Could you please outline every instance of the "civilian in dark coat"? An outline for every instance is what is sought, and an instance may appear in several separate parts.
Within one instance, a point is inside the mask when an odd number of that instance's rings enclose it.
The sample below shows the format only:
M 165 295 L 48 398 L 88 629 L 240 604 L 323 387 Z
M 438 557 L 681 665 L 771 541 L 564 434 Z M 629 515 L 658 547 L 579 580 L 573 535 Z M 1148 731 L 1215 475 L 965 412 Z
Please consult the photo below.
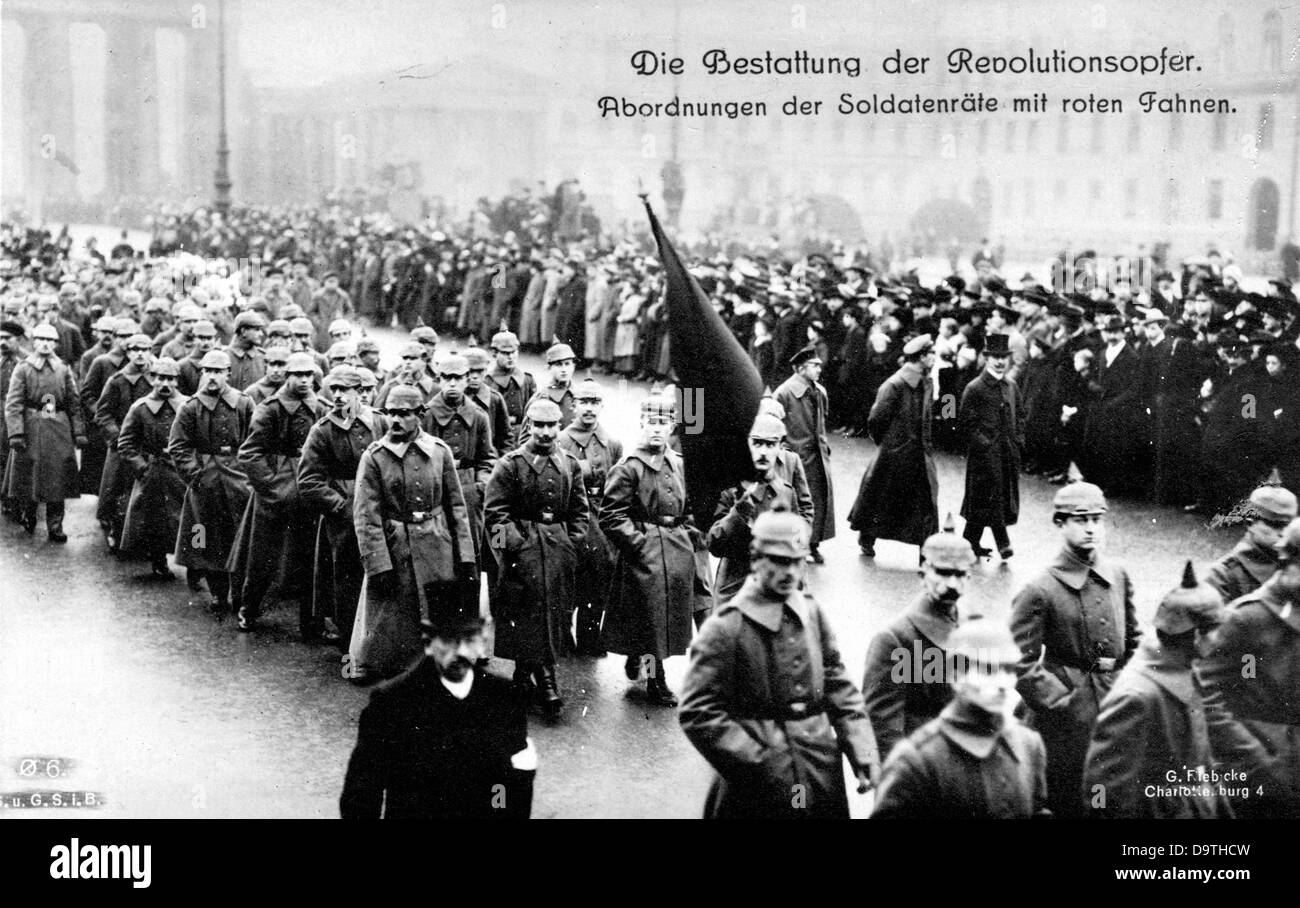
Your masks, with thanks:
M 1266 377 L 1262 368 L 1248 361 L 1247 348 L 1232 338 L 1221 342 L 1227 365 L 1214 380 L 1211 396 L 1205 401 L 1200 462 L 1202 487 L 1200 502 L 1202 511 L 1227 516 L 1269 473 L 1266 427 L 1258 403 L 1266 397 Z
M 994 334 L 987 340 L 985 370 L 965 387 L 958 414 L 967 446 L 965 489 L 961 513 L 966 522 L 964 534 L 980 557 L 988 553 L 980 544 L 985 527 L 991 528 L 1001 556 L 1005 559 L 1013 555 L 1006 527 L 1016 524 L 1018 518 L 1020 455 L 1023 445 L 1023 405 L 1016 385 L 1005 378 L 1010 361 L 1010 352 L 1004 335 Z
M 865 555 L 874 556 L 874 541 L 880 537 L 919 546 L 938 529 L 938 484 L 931 437 L 933 389 L 930 373 L 934 363 L 933 343 L 927 335 L 912 339 L 904 349 L 905 364 L 880 388 L 868 419 L 868 430 L 879 448 L 867 467 L 848 522 L 859 534 L 859 545 Z
M 1198 494 L 1197 479 L 1200 469 L 1198 461 L 1200 452 L 1199 399 L 1200 388 L 1208 372 L 1208 367 L 1181 325 L 1166 331 L 1160 319 L 1148 319 L 1145 329 L 1148 341 L 1141 354 L 1144 395 L 1151 412 L 1151 455 L 1154 467 L 1153 496 L 1157 503 L 1184 506 L 1196 501 Z
M 454 628 L 442 623 L 426 631 L 425 655 L 410 671 L 376 688 L 360 717 L 357 744 L 350 759 L 340 801 L 342 819 L 527 819 L 531 811 L 536 755 L 527 734 L 526 706 L 514 685 L 473 668 L 487 654 L 480 621 L 477 631 L 470 622 Z
M 1086 425 L 1084 445 L 1090 469 L 1087 478 L 1110 493 L 1129 492 L 1143 485 L 1138 463 L 1147 435 L 1145 404 L 1143 397 L 1139 358 L 1127 342 L 1122 316 L 1113 316 L 1105 323 L 1102 334 L 1108 344 L 1095 356 L 1095 377 L 1090 387 L 1095 399 Z
M 810 557 L 819 564 L 823 559 L 818 549 L 820 541 L 832 538 L 835 534 L 834 501 L 829 472 L 830 448 L 826 432 L 827 394 L 818 382 L 822 364 L 813 347 L 805 347 L 796 357 L 796 372 L 777 389 L 773 397 L 784 407 L 788 446 L 802 459 L 813 500 L 815 512 L 810 543 Z

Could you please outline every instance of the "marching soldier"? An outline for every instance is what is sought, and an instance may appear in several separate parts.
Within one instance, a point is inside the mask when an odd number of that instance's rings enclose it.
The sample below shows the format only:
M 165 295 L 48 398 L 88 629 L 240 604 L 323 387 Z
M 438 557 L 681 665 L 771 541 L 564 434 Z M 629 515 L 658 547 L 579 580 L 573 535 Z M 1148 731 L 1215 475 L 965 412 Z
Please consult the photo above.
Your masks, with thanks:
M 309 572 L 314 538 L 314 516 L 301 499 L 297 478 L 300 453 L 310 431 L 325 410 L 311 390 L 316 366 L 305 353 L 292 354 L 287 361 L 285 381 L 277 393 L 255 409 L 248 434 L 239 450 L 238 459 L 252 490 L 231 561 L 231 576 L 240 577 L 242 567 L 243 582 L 238 599 L 238 629 L 253 630 L 267 591 L 274 587 L 280 598 L 298 597 L 300 628 L 304 640 L 318 639 L 322 630 L 312 622 Z
M 919 546 L 938 530 L 938 484 L 931 437 L 933 392 L 930 374 L 934 364 L 933 342 L 927 334 L 911 339 L 903 348 L 904 365 L 880 387 L 867 420 L 868 432 L 879 447 L 865 473 L 848 522 L 859 534 L 859 548 L 867 557 L 875 557 L 874 541 L 881 537 Z
M 96 358 L 113 350 L 115 343 L 115 331 L 117 319 L 113 316 L 105 315 L 97 319 L 93 327 L 96 338 L 96 342 L 84 352 L 78 362 L 75 376 L 79 383 L 83 384 L 91 365 Z M 86 453 L 90 450 L 89 446 L 83 453 L 83 463 Z
M 759 515 L 752 528 L 752 573 L 739 592 L 706 620 L 691 648 L 679 718 L 686 736 L 717 772 L 705 806 L 706 817 L 725 818 L 848 817 L 841 756 L 846 755 L 863 791 L 880 777 L 875 739 L 860 696 L 845 670 L 834 635 L 817 603 L 801 588 L 809 531 L 807 523 L 795 514 L 769 511 Z
M 578 548 L 587 535 L 588 507 L 581 468 L 576 458 L 556 446 L 562 412 L 556 403 L 540 397 L 530 404 L 524 416 L 532 427 L 527 442 L 497 463 L 486 488 L 485 528 L 490 547 L 498 559 L 498 581 L 490 602 L 496 626 L 495 655 L 516 662 L 514 680 L 525 689 L 534 683 L 539 706 L 554 717 L 563 705 L 556 676 L 556 663 L 567 618 L 572 614 Z
M 155 340 L 155 355 L 168 357 L 179 362 L 188 355 L 193 348 L 193 328 L 202 317 L 202 311 L 192 303 L 184 303 L 178 308 L 176 325 L 172 330 L 161 334 Z
M 253 310 L 245 310 L 236 317 L 234 323 L 234 336 L 225 350 L 232 362 L 230 380 L 230 386 L 242 392 L 265 374 L 265 362 L 260 348 L 263 341 L 266 321 L 261 314 Z
M 290 355 L 289 348 L 281 346 L 267 347 L 263 354 L 266 371 L 259 379 L 243 390 L 256 404 L 260 404 L 275 395 L 285 383 L 287 366 Z
M 120 543 L 127 498 L 131 491 L 134 475 L 121 457 L 117 444 L 122 422 L 131 406 L 150 392 L 151 384 L 147 376 L 152 347 L 149 336 L 140 332 L 129 338 L 124 347 L 127 363 L 109 378 L 98 400 L 94 414 L 94 420 L 107 447 L 95 516 L 105 534 L 108 551 L 116 554 Z
M 705 550 L 704 538 L 694 524 L 687 502 L 684 467 L 680 456 L 667 443 L 675 421 L 675 402 L 671 396 L 653 393 L 641 403 L 641 442 L 611 468 L 600 510 L 600 526 L 618 554 L 602 637 L 605 650 L 626 656 L 625 673 L 631 681 L 644 675 L 649 700 L 660 705 L 676 705 L 677 699 L 664 680 L 664 659 L 686 653 L 692 634 L 694 613 L 710 608 L 709 584 L 700 576 L 695 552 Z
M 217 347 L 217 333 L 215 325 L 207 319 L 202 319 L 195 323 L 193 331 L 193 348 L 185 358 L 179 361 L 179 370 L 177 390 L 186 397 L 193 397 L 198 391 L 202 370 L 201 363 L 208 353 Z
M 94 420 L 100 395 L 111 376 L 124 367 L 127 361 L 126 345 L 130 338 L 139 332 L 138 325 L 131 318 L 119 318 L 114 320 L 114 339 L 110 350 L 94 358 L 82 375 L 79 394 L 82 411 L 90 422 Z M 79 487 L 82 494 L 98 495 L 109 447 L 101 432 L 94 428 L 88 432 L 89 441 L 83 453 L 79 477 Z
M 53 354 L 59 339 L 57 329 L 45 322 L 31 329 L 33 352 L 14 368 L 5 401 L 6 432 L 10 453 L 6 465 L 4 492 L 21 510 L 23 527 L 30 536 L 35 532 L 38 505 L 44 501 L 48 537 L 51 542 L 64 543 L 68 539 L 63 530 L 65 499 L 78 497 L 76 450 L 86 445 L 85 429 L 75 383 L 70 367 Z
M 882 756 L 888 757 L 897 744 L 940 715 L 954 694 L 943 668 L 947 665 L 949 640 L 959 623 L 958 606 L 968 587 L 970 572 L 977 560 L 969 542 L 949 527 L 930 536 L 922 546 L 922 590 L 907 611 L 874 637 L 868 648 L 862 692 Z
M 1263 486 L 1254 490 L 1250 496 L 1246 532 L 1233 550 L 1214 563 L 1208 571 L 1206 582 L 1217 591 L 1225 602 L 1231 602 L 1258 589 L 1277 569 L 1279 561 L 1276 543 L 1287 526 L 1297 515 L 1297 499 L 1293 493 L 1282 487 Z
M 1295 693 L 1300 689 L 1300 520 L 1292 520 L 1278 541 L 1279 569 L 1259 589 L 1229 604 L 1220 627 L 1211 635 L 1207 653 L 1195 662 L 1196 681 L 1203 695 L 1209 736 L 1216 763 L 1223 769 L 1238 770 L 1244 777 L 1231 799 L 1235 815 L 1245 818 L 1300 818 L 1300 700 Z
M 574 411 L 574 397 L 572 387 L 572 380 L 577 358 L 569 345 L 561 342 L 557 339 L 546 351 L 546 359 L 548 370 L 548 383 L 536 393 L 533 399 L 549 399 L 561 409 L 561 430 L 572 422 Z
M 350 642 L 364 574 L 353 522 L 355 480 L 363 451 L 387 432 L 387 419 L 361 402 L 362 376 L 357 368 L 342 365 L 326 375 L 324 384 L 331 392 L 331 407 L 324 417 L 312 427 L 303 446 L 298 472 L 299 493 L 304 503 L 319 514 L 313 574 L 313 623 L 327 627 L 322 637 L 332 643 L 336 637 L 346 649 Z
M 1062 549 L 1050 566 L 1026 585 L 1014 598 L 1011 628 L 1021 652 L 1018 688 L 1029 711 L 1027 724 L 1040 733 L 1047 748 L 1047 772 L 1050 807 L 1057 817 L 1079 817 L 1083 812 L 1082 774 L 1084 761 L 1101 700 L 1111 688 L 1117 674 L 1137 648 L 1140 635 L 1129 578 L 1125 569 L 1100 555 L 1105 536 L 1104 516 L 1108 508 L 1101 488 L 1087 482 L 1074 482 L 1062 487 L 1053 498 L 1054 522 L 1061 536 Z
M 220 613 L 228 612 L 230 579 L 227 565 L 239 523 L 249 500 L 248 478 L 239 463 L 238 452 L 249 431 L 255 405 L 246 395 L 229 385 L 230 356 L 223 350 L 210 350 L 202 359 L 198 393 L 181 405 L 169 439 L 167 451 L 187 486 L 176 544 L 176 563 L 201 573 L 207 580 L 213 610 Z
M 25 336 L 25 328 L 20 322 L 7 320 L 0 323 L 0 401 L 4 400 L 7 396 L 14 370 L 22 360 L 19 340 Z M 4 477 L 10 453 L 6 420 L 0 420 L 0 505 L 5 516 L 16 522 L 22 522 L 21 508 L 4 490 Z
M 380 387 L 375 399 L 377 409 L 386 409 L 388 396 L 393 388 L 404 385 L 416 388 L 421 395 L 423 408 L 427 405 L 440 390 L 439 384 L 427 371 L 429 367 L 423 355 L 423 349 L 418 342 L 410 341 L 400 349 L 401 366 L 393 370 L 385 384 Z
M 149 365 L 150 392 L 132 404 L 122 422 L 117 441 L 118 453 L 133 480 L 125 515 L 120 550 L 126 555 L 139 555 L 149 559 L 152 576 L 170 581 L 173 576 L 167 564 L 167 555 L 175 546 L 186 486 L 167 451 L 171 430 L 181 407 L 188 399 L 176 392 L 179 366 L 171 357 L 160 357 Z
M 587 535 L 579 550 L 576 580 L 576 649 L 579 654 L 604 655 L 600 640 L 602 618 L 614 565 L 615 553 L 599 524 L 603 493 L 610 470 L 622 458 L 622 443 L 611 437 L 600 424 L 599 419 L 603 406 L 603 391 L 598 383 L 589 378 L 579 384 L 575 392 L 575 419 L 559 434 L 558 445 L 577 459 L 581 467 L 588 507 Z
M 795 492 L 796 506 L 792 508 L 812 526 L 816 512 L 811 491 L 802 459 L 799 454 L 791 450 L 784 443 L 776 450 L 774 471 L 776 475 L 792 486 Z M 785 408 L 774 397 L 766 395 L 759 400 L 758 413 L 771 415 L 782 422 L 782 431 L 784 439 Z
M 886 760 L 872 819 L 1023 819 L 1048 815 L 1048 784 L 1045 768 L 1051 753 L 1045 755 L 1042 737 L 1007 714 L 1015 682 L 1015 667 L 1019 651 L 1006 629 L 985 618 L 974 618 L 955 629 L 949 639 L 951 663 L 944 673 L 951 681 L 953 696 L 941 713 L 899 743 Z
M 1011 357 L 1006 335 L 992 334 L 986 340 L 984 370 L 965 387 L 959 409 L 959 418 L 967 446 L 965 489 L 961 512 L 966 521 L 964 533 L 979 558 L 990 554 L 980 545 L 985 528 L 990 528 L 1003 561 L 1013 556 L 1007 529 L 1018 520 L 1020 455 L 1024 442 L 1024 420 L 1023 403 L 1016 385 L 1006 377 Z
M 835 535 L 834 502 L 829 470 L 830 449 L 826 433 L 826 414 L 828 402 L 826 391 L 818 382 L 823 364 L 815 346 L 811 345 L 799 351 L 789 361 L 795 372 L 774 392 L 775 399 L 784 409 L 788 445 L 802 460 L 813 500 L 815 514 L 809 548 L 809 559 L 816 564 L 825 563 L 819 549 L 819 544 Z
M 491 347 L 495 356 L 494 368 L 487 374 L 487 381 L 499 392 L 505 400 L 510 420 L 511 434 L 510 439 L 496 443 L 498 450 L 503 453 L 510 450 L 519 443 L 520 428 L 527 405 L 537 393 L 536 383 L 532 375 L 518 367 L 519 338 L 503 324 L 500 331 L 491 338 Z
M 389 374 L 380 365 L 380 351 L 378 343 L 372 338 L 362 337 L 356 342 L 356 353 L 360 366 L 370 372 L 378 384 L 387 380 Z
M 1181 584 L 1162 598 L 1153 621 L 1157 637 L 1145 639 L 1101 704 L 1085 762 L 1084 785 L 1094 817 L 1199 819 L 1232 817 L 1229 801 L 1217 793 L 1218 786 L 1198 777 L 1197 772 L 1212 770 L 1216 763 L 1209 739 L 1201 694 L 1195 686 L 1192 667 L 1200 637 L 1213 631 L 1223 619 L 1223 601 L 1213 586 L 1199 584 L 1189 560 Z M 1171 773 L 1178 784 L 1170 785 Z M 1160 789 L 1175 791 L 1167 796 Z
M 474 545 L 453 455 L 445 442 L 420 430 L 424 401 L 418 389 L 400 384 L 391 390 L 387 404 L 388 431 L 363 452 L 358 469 L 353 501 L 353 517 L 362 563 L 366 574 L 361 633 L 354 633 L 351 664 L 353 681 L 392 677 L 407 669 L 422 653 L 420 622 L 454 613 L 457 603 L 444 601 L 442 592 L 452 581 L 470 582 L 477 577 Z
M 786 427 L 776 416 L 760 411 L 749 432 L 748 443 L 754 469 L 753 478 L 721 493 L 707 540 L 708 550 L 719 559 L 713 587 L 713 601 L 715 609 L 735 595 L 751 573 L 750 554 L 753 522 L 760 513 L 775 509 L 797 511 L 796 490 L 778 472 L 778 462 Z
M 468 367 L 466 396 L 488 415 L 493 450 L 497 456 L 502 456 L 513 448 L 511 436 L 511 419 L 505 399 L 493 386 L 484 380 L 492 358 L 480 347 L 469 347 L 464 354 Z

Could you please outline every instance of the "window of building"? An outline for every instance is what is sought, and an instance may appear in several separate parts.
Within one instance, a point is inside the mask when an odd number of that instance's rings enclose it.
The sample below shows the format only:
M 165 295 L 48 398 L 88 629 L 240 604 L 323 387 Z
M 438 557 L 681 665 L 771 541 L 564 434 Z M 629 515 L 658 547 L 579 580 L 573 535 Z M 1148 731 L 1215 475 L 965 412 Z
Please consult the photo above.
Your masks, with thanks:
M 1135 179 L 1126 180 L 1123 205 L 1123 218 L 1130 220 L 1135 218 L 1137 213 L 1138 197 L 1138 181 Z
M 1007 121 L 1005 129 L 1005 145 L 1004 149 L 1006 153 L 1012 153 L 1014 149 L 1016 130 L 1015 121 Z
M 1220 112 L 1215 115 L 1212 130 L 1212 149 L 1218 151 L 1224 150 L 1226 143 L 1228 116 L 1226 113 Z
M 1224 184 L 1223 180 L 1216 179 L 1209 181 L 1208 187 L 1207 210 L 1208 217 L 1212 220 L 1217 220 L 1222 218 L 1223 210 L 1223 194 Z
M 1090 148 L 1092 152 L 1100 152 L 1104 150 L 1104 114 L 1095 114 L 1093 120 L 1092 124 Z
M 1130 117 L 1128 134 L 1127 149 L 1130 152 L 1138 152 L 1140 149 L 1141 137 L 1141 123 L 1140 114 L 1135 113 Z
M 1275 9 L 1264 16 L 1264 36 L 1263 59 L 1270 70 L 1278 70 L 1282 68 L 1282 26 L 1281 17 Z
M 1273 145 L 1274 125 L 1273 106 L 1270 102 L 1260 106 L 1258 131 L 1257 129 L 1258 145 L 1259 150 L 1270 150 Z
M 1057 149 L 1058 153 L 1066 153 L 1069 149 L 1069 126 L 1070 120 L 1068 114 L 1063 114 L 1059 121 L 1057 141 Z

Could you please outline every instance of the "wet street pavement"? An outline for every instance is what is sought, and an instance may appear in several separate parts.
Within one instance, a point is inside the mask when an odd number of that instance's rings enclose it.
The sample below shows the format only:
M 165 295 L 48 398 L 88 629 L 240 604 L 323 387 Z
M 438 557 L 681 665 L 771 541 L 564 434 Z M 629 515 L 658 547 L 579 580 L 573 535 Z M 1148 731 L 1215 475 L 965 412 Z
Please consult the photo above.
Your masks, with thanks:
M 180 570 L 174 583 L 151 581 L 146 563 L 121 562 L 107 555 L 95 518 L 93 496 L 68 502 L 67 545 L 49 544 L 42 524 L 33 538 L 8 521 L 0 531 L 0 791 L 96 791 L 104 801 L 95 815 L 134 817 L 333 817 L 366 691 L 341 680 L 335 648 L 298 642 L 296 604 L 287 603 L 270 612 L 256 633 L 240 634 L 229 616 L 216 618 L 206 608 L 206 595 L 188 593 Z M 567 705 L 554 724 L 534 716 L 529 724 L 540 758 L 534 817 L 690 817 L 699 816 L 712 771 L 684 739 L 673 710 L 649 705 L 624 676 L 622 657 L 563 659 L 559 675 Z M 916 548 L 882 540 L 875 560 L 862 558 L 845 521 L 872 446 L 867 441 L 832 438 L 838 536 L 821 547 L 828 563 L 809 567 L 809 587 L 827 611 L 851 676 L 859 681 L 870 636 L 906 608 L 918 589 Z M 1140 618 L 1148 622 L 1162 593 L 1177 583 L 1185 557 L 1201 565 L 1230 548 L 1237 531 L 1208 528 L 1204 519 L 1121 500 L 1112 503 L 1107 551 L 1131 571 Z M 1007 564 L 986 560 L 978 567 L 966 610 L 1005 619 L 1014 593 L 1055 554 L 1058 538 L 1049 518 L 1053 486 L 1024 477 L 1020 523 L 1010 531 L 1016 555 Z M 597 377 L 609 389 L 604 422 L 627 443 L 634 440 L 637 406 L 646 388 Z M 963 487 L 961 460 L 940 455 L 940 514 L 959 511 Z M 668 683 L 679 690 L 686 659 L 667 662 Z M 380 331 L 386 363 L 395 359 L 396 334 Z M 53 814 L 4 804 L 4 818 Z M 491 671 L 509 677 L 511 663 L 493 659 Z M 24 756 L 58 757 L 61 764 L 22 762 Z M 79 807 L 57 812 L 64 818 L 89 814 Z M 540 376 L 544 367 L 527 357 L 524 366 Z

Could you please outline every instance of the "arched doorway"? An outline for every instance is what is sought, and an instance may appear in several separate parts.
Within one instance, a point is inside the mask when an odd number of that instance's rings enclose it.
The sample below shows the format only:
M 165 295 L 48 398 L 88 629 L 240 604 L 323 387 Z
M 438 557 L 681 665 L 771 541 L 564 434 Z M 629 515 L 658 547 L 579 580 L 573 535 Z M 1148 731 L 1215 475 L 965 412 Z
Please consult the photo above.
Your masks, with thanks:
M 1262 251 L 1271 251 L 1275 246 L 1279 215 L 1279 192 L 1276 182 L 1267 178 L 1261 178 L 1254 183 L 1250 192 L 1247 222 L 1249 226 L 1248 241 L 1251 248 Z

